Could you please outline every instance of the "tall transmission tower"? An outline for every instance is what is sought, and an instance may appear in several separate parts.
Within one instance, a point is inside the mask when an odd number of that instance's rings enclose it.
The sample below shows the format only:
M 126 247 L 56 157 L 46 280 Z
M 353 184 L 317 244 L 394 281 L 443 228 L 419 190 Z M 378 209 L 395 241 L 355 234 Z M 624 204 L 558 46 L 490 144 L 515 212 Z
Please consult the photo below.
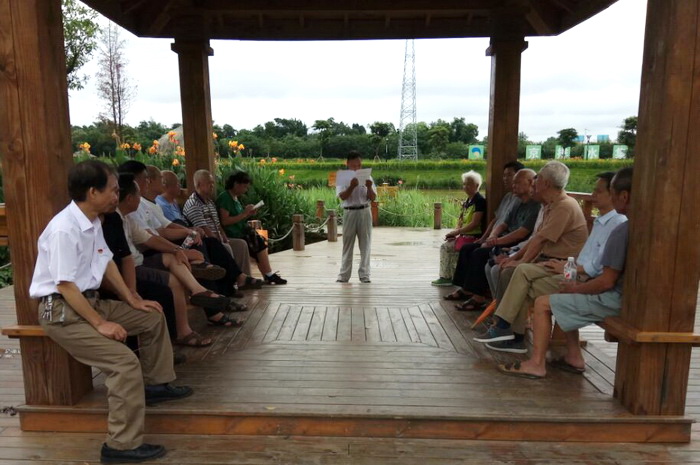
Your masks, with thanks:
M 418 160 L 416 113 L 416 90 L 415 67 L 415 54 L 414 39 L 406 40 L 403 80 L 402 87 L 401 109 L 399 133 L 398 160 L 410 159 L 408 160 Z

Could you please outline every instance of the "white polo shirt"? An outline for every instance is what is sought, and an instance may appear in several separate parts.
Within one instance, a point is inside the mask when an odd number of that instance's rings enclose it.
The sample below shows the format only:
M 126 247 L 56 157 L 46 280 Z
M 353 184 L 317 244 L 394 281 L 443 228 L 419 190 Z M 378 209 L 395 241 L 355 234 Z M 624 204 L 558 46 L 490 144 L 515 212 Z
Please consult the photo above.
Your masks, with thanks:
M 136 246 L 144 243 L 153 236 L 150 233 L 140 227 L 130 215 L 123 215 L 121 211 L 118 209 L 116 210 L 122 220 L 124 233 L 136 266 L 142 266 L 144 259 L 143 255 Z
M 358 184 L 358 186 L 354 189 L 349 197 L 341 202 L 341 206 L 344 208 L 358 207 L 363 206 L 368 206 L 370 202 L 367 196 L 367 187 L 363 184 Z M 346 191 L 350 184 L 342 186 L 340 185 L 336 186 L 336 195 L 339 196 L 339 194 Z M 368 178 L 372 181 L 372 188 L 376 191 L 376 187 L 372 178 Z
M 100 218 L 90 221 L 75 203 L 71 203 L 56 215 L 49 223 L 38 239 L 38 255 L 29 291 L 31 298 L 38 298 L 58 292 L 57 285 L 61 282 L 73 282 L 81 292 L 98 289 L 101 283 L 107 267 L 113 256 L 104 239 Z
M 141 197 L 139 206 L 136 211 L 129 214 L 128 216 L 136 221 L 137 225 L 143 229 L 151 231 L 154 235 L 159 235 L 158 229 L 167 227 L 172 222 L 165 217 L 161 208 L 157 205 L 142 197 Z

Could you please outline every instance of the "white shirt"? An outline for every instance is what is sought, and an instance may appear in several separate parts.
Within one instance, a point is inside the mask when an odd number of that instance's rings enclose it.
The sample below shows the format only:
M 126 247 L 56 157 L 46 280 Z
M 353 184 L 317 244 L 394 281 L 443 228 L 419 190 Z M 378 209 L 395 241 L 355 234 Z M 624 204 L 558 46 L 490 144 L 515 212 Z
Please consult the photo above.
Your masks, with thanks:
M 582 266 L 588 276 L 592 277 L 596 277 L 603 273 L 602 255 L 611 232 L 620 224 L 627 221 L 626 216 L 619 213 L 613 209 L 603 216 L 599 216 L 595 219 L 591 233 L 578 256 L 576 260 L 577 265 Z
M 131 254 L 134 260 L 135 266 L 140 266 L 143 264 L 144 256 L 135 246 L 145 243 L 151 237 L 150 233 L 138 226 L 135 220 L 129 215 L 125 216 L 118 208 L 117 212 L 122 219 L 125 236 L 131 252 Z
M 89 220 L 75 203 L 71 203 L 56 215 L 49 223 L 38 239 L 38 255 L 29 291 L 31 298 L 38 298 L 58 292 L 57 285 L 61 282 L 73 282 L 81 292 L 99 289 L 108 264 L 113 256 L 104 239 L 100 219 Z
M 370 202 L 367 196 L 367 188 L 362 182 L 353 190 L 350 196 L 346 199 L 342 201 L 341 205 L 343 208 L 350 207 L 356 207 L 365 205 L 369 205 Z M 349 184 L 344 186 L 336 186 L 336 194 L 338 195 L 349 187 Z M 370 177 L 371 182 L 372 180 L 372 188 L 376 191 L 376 187 L 372 178 Z
M 161 208 L 155 204 L 142 197 L 141 197 L 138 209 L 127 216 L 134 219 L 140 228 L 151 231 L 155 235 L 159 235 L 158 229 L 167 227 L 172 222 L 164 216 Z

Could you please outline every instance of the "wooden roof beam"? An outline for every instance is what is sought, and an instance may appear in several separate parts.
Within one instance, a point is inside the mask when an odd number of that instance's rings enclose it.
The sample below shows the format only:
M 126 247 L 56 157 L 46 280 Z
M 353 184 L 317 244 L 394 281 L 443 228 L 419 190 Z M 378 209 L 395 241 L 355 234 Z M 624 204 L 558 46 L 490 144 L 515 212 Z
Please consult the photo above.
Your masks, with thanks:
M 553 35 L 560 32 L 559 23 L 559 19 L 552 9 L 544 9 L 541 0 L 528 0 L 527 5 L 529 8 L 529 12 L 525 15 L 526 19 L 538 35 Z

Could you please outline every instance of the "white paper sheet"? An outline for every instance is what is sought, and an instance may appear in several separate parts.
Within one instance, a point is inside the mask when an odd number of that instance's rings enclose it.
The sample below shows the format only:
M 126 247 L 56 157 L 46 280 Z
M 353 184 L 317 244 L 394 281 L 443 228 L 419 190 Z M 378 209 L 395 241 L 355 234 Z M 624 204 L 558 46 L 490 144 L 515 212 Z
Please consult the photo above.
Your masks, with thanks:
M 357 178 L 359 182 L 359 185 L 364 185 L 366 180 L 371 178 L 371 168 L 366 168 L 355 171 L 351 170 L 339 170 L 336 175 L 336 186 L 345 186 L 349 185 L 353 178 Z

